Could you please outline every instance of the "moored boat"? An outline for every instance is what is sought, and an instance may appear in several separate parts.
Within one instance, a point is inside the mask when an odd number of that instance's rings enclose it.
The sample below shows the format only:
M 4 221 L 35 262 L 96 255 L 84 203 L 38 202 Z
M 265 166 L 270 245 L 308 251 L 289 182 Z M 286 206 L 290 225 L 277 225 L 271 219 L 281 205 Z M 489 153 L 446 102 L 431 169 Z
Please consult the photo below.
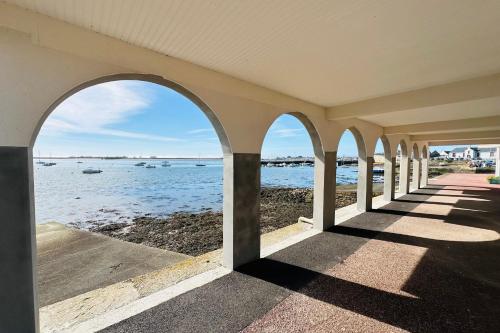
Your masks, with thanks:
M 102 173 L 103 171 L 99 169 L 97 169 L 87 168 L 89 169 L 85 169 L 81 172 L 84 174 L 95 174 Z

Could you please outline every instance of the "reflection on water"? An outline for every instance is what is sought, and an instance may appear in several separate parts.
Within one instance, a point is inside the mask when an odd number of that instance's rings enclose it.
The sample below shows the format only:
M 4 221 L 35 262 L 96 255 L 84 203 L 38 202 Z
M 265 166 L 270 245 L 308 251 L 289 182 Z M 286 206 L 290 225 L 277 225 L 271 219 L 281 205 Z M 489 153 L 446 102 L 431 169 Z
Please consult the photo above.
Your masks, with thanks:
M 197 167 L 198 160 L 169 160 L 170 166 L 162 167 L 162 160 L 140 160 L 157 167 L 147 168 L 133 165 L 141 161 L 135 160 L 66 159 L 56 161 L 56 165 L 48 167 L 35 163 L 35 195 L 37 223 L 56 221 L 62 223 L 70 223 L 83 224 L 87 221 L 113 222 L 118 221 L 128 222 L 132 217 L 147 215 L 162 217 L 177 211 L 200 211 L 205 209 L 222 210 L 222 160 L 202 160 L 203 167 Z M 280 168 L 266 167 L 261 170 L 262 186 L 313 187 L 313 179 L 314 167 L 296 167 Z M 337 183 L 356 183 L 357 167 L 339 167 L 337 171 Z M 104 172 L 98 174 L 83 174 L 82 171 L 88 168 L 100 169 Z

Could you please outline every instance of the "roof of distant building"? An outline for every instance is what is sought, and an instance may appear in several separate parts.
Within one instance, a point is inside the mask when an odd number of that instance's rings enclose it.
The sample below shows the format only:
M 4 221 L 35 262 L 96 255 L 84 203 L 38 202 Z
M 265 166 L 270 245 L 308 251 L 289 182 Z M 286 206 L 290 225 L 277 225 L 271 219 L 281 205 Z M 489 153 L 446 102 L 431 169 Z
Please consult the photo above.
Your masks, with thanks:
M 480 148 L 479 150 L 481 153 L 486 152 L 495 152 L 496 150 L 496 148 Z

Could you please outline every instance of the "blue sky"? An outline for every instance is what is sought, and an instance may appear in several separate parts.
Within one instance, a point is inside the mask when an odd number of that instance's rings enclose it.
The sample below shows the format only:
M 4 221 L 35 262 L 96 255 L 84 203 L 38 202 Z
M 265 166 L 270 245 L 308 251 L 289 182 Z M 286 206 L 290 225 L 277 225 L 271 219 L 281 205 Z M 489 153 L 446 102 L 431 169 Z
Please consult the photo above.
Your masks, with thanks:
M 48 118 L 42 127 L 34 148 L 35 156 L 133 156 L 190 157 L 222 157 L 222 150 L 214 129 L 204 113 L 188 99 L 174 91 L 159 85 L 138 81 L 117 81 L 92 86 L 77 93 L 65 100 Z M 283 115 L 274 122 L 266 135 L 261 153 L 264 158 L 272 158 L 278 156 L 313 156 L 313 148 L 307 131 L 295 117 L 288 115 Z M 350 132 L 346 131 L 340 140 L 338 156 L 354 156 L 358 154 L 354 138 Z M 376 151 L 380 153 L 383 149 L 379 141 Z

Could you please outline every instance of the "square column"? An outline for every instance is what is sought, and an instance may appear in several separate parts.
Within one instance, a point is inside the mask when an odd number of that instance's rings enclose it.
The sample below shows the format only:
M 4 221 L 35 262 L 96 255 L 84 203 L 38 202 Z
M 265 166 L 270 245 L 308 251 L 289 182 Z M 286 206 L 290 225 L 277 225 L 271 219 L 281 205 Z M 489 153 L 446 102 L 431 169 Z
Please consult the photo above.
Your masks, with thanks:
M 414 158 L 413 161 L 413 175 L 412 182 L 411 186 L 413 190 L 419 189 L 420 185 L 421 175 L 421 159 L 419 158 Z
M 389 201 L 394 200 L 395 194 L 395 173 L 396 159 L 397 158 L 393 157 L 389 159 L 386 158 L 384 164 L 384 200 Z
M 313 209 L 313 214 L 314 228 L 323 231 L 335 225 L 335 211 L 336 189 L 336 163 L 337 152 L 325 152 L 323 160 L 319 158 L 315 157 L 314 184 Z
M 420 188 L 425 188 L 428 184 L 428 177 L 429 165 L 428 158 L 424 158 L 421 162 L 421 171 Z
M 372 209 L 373 179 L 373 165 L 374 161 L 373 157 L 366 157 L 366 160 L 358 159 L 358 170 L 357 203 L 357 207 L 359 211 L 368 211 Z
M 500 147 L 497 147 L 496 150 L 496 164 L 495 175 L 498 177 L 500 177 Z
M 223 242 L 224 264 L 227 268 L 232 269 L 260 258 L 260 154 L 240 153 L 224 154 L 224 177 L 223 232 Z
M 403 194 L 405 194 L 409 193 L 410 173 L 410 163 L 409 158 L 407 155 L 406 157 L 402 157 L 400 163 L 400 167 L 399 192 Z
M 0 147 L 0 223 L 2 227 L 0 234 L 0 261 L 1 265 L 0 284 L 0 332 L 38 332 L 38 308 L 36 292 L 36 280 L 35 276 L 36 270 L 36 251 L 33 184 L 33 166 L 31 149 L 26 147 Z

